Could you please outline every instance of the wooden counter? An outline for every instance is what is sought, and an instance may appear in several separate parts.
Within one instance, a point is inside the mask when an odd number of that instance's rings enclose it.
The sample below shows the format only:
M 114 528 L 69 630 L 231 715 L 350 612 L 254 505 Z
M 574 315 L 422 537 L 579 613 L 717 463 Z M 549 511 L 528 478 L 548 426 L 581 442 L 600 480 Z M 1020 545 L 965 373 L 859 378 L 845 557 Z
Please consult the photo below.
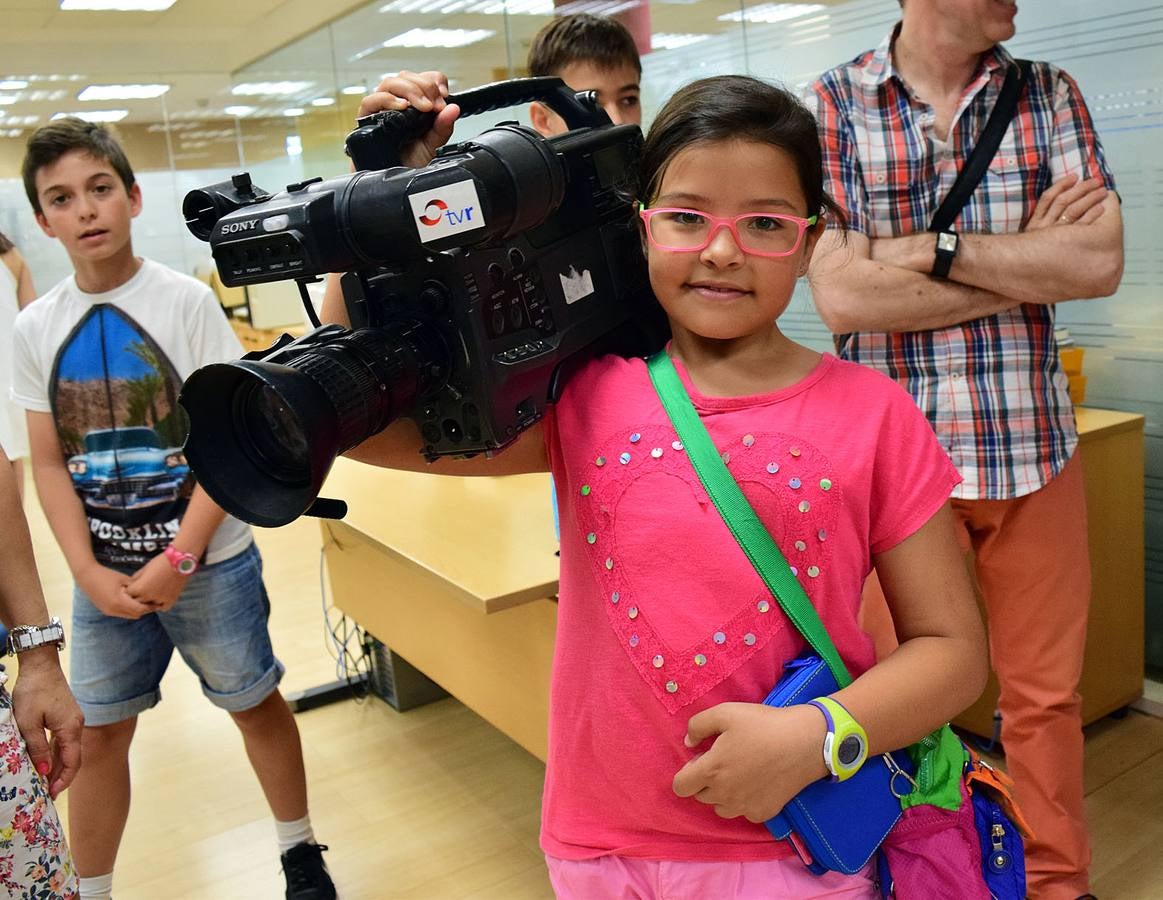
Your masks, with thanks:
M 548 474 L 497 478 L 455 477 L 390 471 L 340 459 L 328 479 L 322 495 L 346 500 L 350 509 L 344 521 L 320 520 L 335 605 L 403 658 L 540 759 L 546 756 L 548 692 L 557 610 L 558 561 Z
M 558 569 L 548 475 L 466 478 L 389 471 L 340 459 L 329 478 L 322 495 L 347 500 L 350 512 L 344 521 L 321 521 L 335 605 L 385 644 L 534 755 L 545 759 L 548 690 L 555 626 Z M 1141 694 L 1144 665 L 1143 510 L 1143 416 L 1081 407 L 1077 412 L 1086 485 L 1094 591 L 1083 681 L 1084 721 L 1089 722 L 1129 704 Z M 991 679 L 985 695 L 956 722 L 977 733 L 990 735 L 997 683 Z

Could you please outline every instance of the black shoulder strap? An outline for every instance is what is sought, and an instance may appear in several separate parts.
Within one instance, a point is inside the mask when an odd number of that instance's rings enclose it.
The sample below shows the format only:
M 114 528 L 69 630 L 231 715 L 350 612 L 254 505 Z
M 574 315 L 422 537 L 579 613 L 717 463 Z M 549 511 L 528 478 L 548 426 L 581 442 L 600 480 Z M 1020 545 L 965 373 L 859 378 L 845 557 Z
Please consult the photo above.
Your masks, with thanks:
M 949 229 L 979 184 L 995 154 L 1016 110 L 1018 102 L 1029 76 L 1031 65 L 1030 60 L 1015 60 L 1016 65 L 1009 68 L 995 106 L 977 143 L 949 192 L 934 215 L 928 230 L 932 232 L 941 232 Z

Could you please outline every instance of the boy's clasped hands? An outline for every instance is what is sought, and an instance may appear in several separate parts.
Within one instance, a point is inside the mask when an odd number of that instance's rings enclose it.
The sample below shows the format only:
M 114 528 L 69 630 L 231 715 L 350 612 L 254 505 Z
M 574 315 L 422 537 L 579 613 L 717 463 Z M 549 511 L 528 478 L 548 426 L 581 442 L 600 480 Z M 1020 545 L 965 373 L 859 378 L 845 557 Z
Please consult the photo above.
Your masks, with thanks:
M 157 555 L 130 576 L 94 561 L 88 569 L 78 575 L 77 579 L 82 589 L 100 611 L 110 616 L 128 619 L 138 619 L 151 613 L 167 611 L 175 605 L 187 581 L 186 577 L 176 572 L 164 555 Z

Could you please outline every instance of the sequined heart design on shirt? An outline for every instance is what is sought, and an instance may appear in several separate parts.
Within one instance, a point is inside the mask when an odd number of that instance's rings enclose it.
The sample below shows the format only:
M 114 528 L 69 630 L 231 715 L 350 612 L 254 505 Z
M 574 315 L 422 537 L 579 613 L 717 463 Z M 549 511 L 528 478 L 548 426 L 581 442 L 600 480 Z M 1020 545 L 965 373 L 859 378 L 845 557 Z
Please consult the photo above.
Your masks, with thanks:
M 610 439 L 595 453 L 576 505 L 578 520 L 602 594 L 608 620 L 631 661 L 668 712 L 675 713 L 715 687 L 774 639 L 799 641 L 785 615 L 735 541 L 700 482 L 678 437 L 669 427 L 653 425 Z M 828 460 L 818 450 L 789 434 L 745 434 L 732 445 L 719 447 L 731 471 L 810 597 L 830 561 L 829 531 L 838 518 L 840 491 Z

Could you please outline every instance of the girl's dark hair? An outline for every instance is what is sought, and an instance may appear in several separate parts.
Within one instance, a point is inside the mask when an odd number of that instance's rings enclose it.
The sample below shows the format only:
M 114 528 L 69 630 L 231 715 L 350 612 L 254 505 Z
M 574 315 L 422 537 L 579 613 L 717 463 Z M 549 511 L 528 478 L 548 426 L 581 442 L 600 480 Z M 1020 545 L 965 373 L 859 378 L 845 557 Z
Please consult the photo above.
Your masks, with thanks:
M 847 224 L 844 212 L 824 190 L 821 147 L 815 119 L 805 106 L 790 92 L 747 76 L 726 75 L 702 79 L 679 89 L 657 114 L 644 143 L 640 167 L 641 200 L 648 203 L 657 195 L 665 170 L 676 154 L 693 144 L 729 140 L 749 140 L 774 146 L 786 152 L 794 161 L 803 193 L 807 200 L 807 216 L 822 213 L 842 228 Z
M 121 146 L 107 128 L 73 117 L 67 117 L 40 128 L 29 138 L 22 166 L 23 181 L 27 196 L 35 213 L 42 212 L 36 188 L 36 175 L 39 170 L 55 163 L 68 152 L 79 150 L 97 159 L 108 162 L 124 184 L 126 191 L 131 190 L 135 182 L 133 170 Z
M 7 237 L 4 233 L 0 232 L 0 254 L 6 253 L 11 250 L 14 246 L 13 242 L 9 239 Z

